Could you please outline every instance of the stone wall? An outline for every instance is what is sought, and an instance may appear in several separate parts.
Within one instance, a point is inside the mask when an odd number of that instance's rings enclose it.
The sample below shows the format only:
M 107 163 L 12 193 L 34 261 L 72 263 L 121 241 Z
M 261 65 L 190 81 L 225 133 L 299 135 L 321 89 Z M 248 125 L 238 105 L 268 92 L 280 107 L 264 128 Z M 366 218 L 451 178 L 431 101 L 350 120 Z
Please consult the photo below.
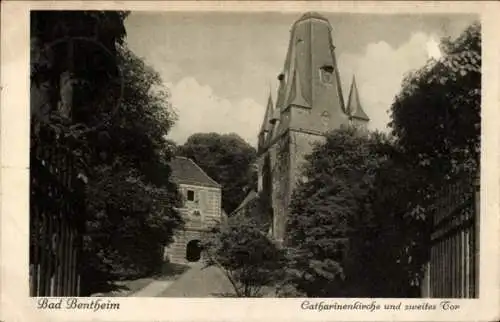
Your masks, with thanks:
M 290 135 L 291 135 L 290 146 L 290 153 L 291 157 L 290 166 L 291 169 L 290 174 L 291 190 L 293 190 L 298 180 L 302 175 L 306 155 L 311 154 L 313 150 L 316 143 L 321 143 L 325 141 L 325 137 L 321 135 L 310 134 L 302 132 L 292 131 Z
M 293 190 L 301 174 L 305 156 L 313 151 L 314 143 L 324 141 L 324 136 L 294 131 L 287 131 L 269 150 L 270 173 L 272 180 L 272 185 L 271 198 L 273 214 L 272 235 L 276 241 L 283 242 L 286 232 L 286 223 Z M 264 172 L 263 176 L 267 176 Z
M 205 229 L 211 227 L 221 221 L 221 193 L 220 188 L 205 187 L 192 185 L 180 184 L 179 189 L 184 198 L 184 207 L 180 209 L 182 215 L 186 222 L 186 229 Z M 194 200 L 192 201 L 187 199 L 188 190 L 194 191 Z
M 364 130 L 367 130 L 368 124 L 368 122 L 364 120 L 358 119 L 353 118 L 350 122 L 350 124 Z
M 201 231 L 197 230 L 180 230 L 176 232 L 174 237 L 174 241 L 169 247 L 165 249 L 165 259 L 168 259 L 169 262 L 181 264 L 187 264 L 189 263 L 186 257 L 187 253 L 187 244 L 191 241 L 200 240 L 198 241 L 203 241 L 205 237 L 208 232 Z M 203 254 L 201 259 L 203 261 Z
M 290 166 L 290 140 L 289 133 L 285 133 L 276 143 L 273 147 L 274 157 L 272 161 L 272 169 L 273 185 L 272 200 L 274 217 L 273 224 L 273 236 L 277 242 L 283 242 L 285 234 L 286 219 L 289 201 L 289 190 L 290 184 L 289 180 Z
M 174 242 L 165 248 L 165 259 L 175 263 L 187 263 L 186 255 L 187 245 L 190 241 L 195 240 L 203 241 L 206 235 L 209 234 L 212 228 L 222 221 L 221 196 L 221 188 L 215 188 L 183 184 L 179 184 L 179 189 L 184 199 L 184 207 L 180 211 L 185 221 L 185 228 L 176 232 L 174 236 Z M 194 200 L 188 200 L 188 191 L 193 191 L 194 195 Z

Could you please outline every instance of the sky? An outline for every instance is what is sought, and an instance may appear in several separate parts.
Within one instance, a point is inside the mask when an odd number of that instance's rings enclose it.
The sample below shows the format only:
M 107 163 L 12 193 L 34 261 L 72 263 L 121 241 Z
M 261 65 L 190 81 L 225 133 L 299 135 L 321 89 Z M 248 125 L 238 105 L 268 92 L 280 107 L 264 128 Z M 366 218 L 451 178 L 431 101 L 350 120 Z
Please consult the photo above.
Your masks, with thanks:
M 269 93 L 276 99 L 277 75 L 282 71 L 288 45 L 291 25 L 300 17 L 301 13 L 255 12 L 132 12 L 126 21 L 127 43 L 130 49 L 158 72 L 171 94 L 171 102 L 178 116 L 178 120 L 169 134 L 170 139 L 181 145 L 192 134 L 202 132 L 236 133 L 255 147 Z M 333 28 L 332 35 L 345 100 L 353 74 L 355 74 L 362 106 L 370 118 L 370 128 L 385 131 L 390 118 L 388 111 L 395 95 L 399 92 L 404 75 L 408 72 L 422 67 L 428 59 L 440 57 L 439 42 L 442 37 L 456 38 L 477 17 L 472 15 L 415 14 L 411 15 L 376 15 L 320 12 L 330 21 Z

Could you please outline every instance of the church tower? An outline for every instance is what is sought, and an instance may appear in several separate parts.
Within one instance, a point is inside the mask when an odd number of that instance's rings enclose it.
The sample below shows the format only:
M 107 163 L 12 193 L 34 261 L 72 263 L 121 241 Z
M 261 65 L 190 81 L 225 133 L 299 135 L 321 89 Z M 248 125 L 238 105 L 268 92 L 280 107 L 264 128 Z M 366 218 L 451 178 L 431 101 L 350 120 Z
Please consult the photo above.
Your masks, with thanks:
M 322 140 L 327 132 L 349 124 L 365 124 L 370 120 L 361 107 L 355 79 L 352 83 L 347 108 L 344 103 L 339 73 L 331 34 L 332 27 L 327 19 L 318 13 L 311 12 L 305 14 L 294 23 L 290 32 L 290 40 L 283 70 L 278 76 L 279 84 L 276 105 L 273 110 L 272 99 L 269 99 L 259 137 L 259 154 L 261 162 L 260 186 L 259 193 L 269 199 L 269 205 L 272 215 L 270 233 L 277 242 L 285 241 L 286 223 L 292 193 L 300 176 L 305 156 L 312 152 L 314 143 Z
M 274 218 L 273 236 L 278 241 L 284 241 L 286 229 L 286 220 L 292 192 L 300 175 L 305 155 L 312 153 L 313 143 L 322 140 L 325 133 L 349 123 L 349 118 L 346 114 L 335 54 L 335 49 L 331 36 L 332 28 L 328 20 L 320 14 L 312 12 L 305 14 L 295 22 L 291 29 L 289 45 L 283 71 L 279 76 L 280 84 L 280 90 L 276 107 L 281 113 L 274 147 L 276 156 L 275 172 L 277 185 L 273 186 L 276 198 L 273 198 Z

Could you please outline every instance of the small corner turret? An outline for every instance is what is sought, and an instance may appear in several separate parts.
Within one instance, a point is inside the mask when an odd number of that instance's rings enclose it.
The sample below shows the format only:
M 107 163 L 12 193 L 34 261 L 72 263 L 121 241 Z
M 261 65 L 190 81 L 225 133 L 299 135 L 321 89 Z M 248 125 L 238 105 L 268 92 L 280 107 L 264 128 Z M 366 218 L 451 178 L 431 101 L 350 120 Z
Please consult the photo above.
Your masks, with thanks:
M 265 113 L 259 133 L 258 145 L 258 149 L 259 151 L 265 148 L 267 142 L 272 128 L 272 126 L 271 122 L 274 115 L 274 106 L 271 93 L 269 93 L 269 95 Z
M 370 119 L 363 109 L 360 100 L 355 77 L 353 74 L 353 76 L 350 89 L 348 98 L 348 102 L 346 110 L 347 114 L 349 115 L 350 123 L 354 125 L 361 125 L 366 126 Z

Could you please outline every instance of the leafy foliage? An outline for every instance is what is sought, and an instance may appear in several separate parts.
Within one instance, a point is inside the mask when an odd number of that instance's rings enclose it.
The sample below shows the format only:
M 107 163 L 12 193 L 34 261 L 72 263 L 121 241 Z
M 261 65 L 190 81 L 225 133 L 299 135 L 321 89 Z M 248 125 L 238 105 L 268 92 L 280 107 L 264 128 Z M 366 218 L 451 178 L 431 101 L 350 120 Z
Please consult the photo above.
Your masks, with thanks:
M 31 106 L 33 130 L 37 134 L 39 122 L 52 125 L 53 130 L 64 132 L 64 136 L 73 136 L 88 129 L 109 120 L 110 114 L 114 113 L 121 94 L 120 88 L 121 82 L 120 71 L 116 61 L 117 50 L 126 35 L 123 21 L 129 13 L 117 11 L 32 11 L 31 16 Z
M 165 138 L 174 118 L 169 110 L 166 91 L 153 90 L 161 83 L 158 74 L 148 67 L 138 58 L 124 47 L 119 52 L 125 83 L 125 94 L 121 108 L 105 131 L 107 144 L 99 149 L 99 158 L 95 160 L 89 177 L 88 192 L 88 213 L 90 217 L 88 236 L 88 256 L 97 253 L 102 262 L 109 262 L 109 273 L 121 277 L 142 275 L 150 273 L 161 266 L 163 246 L 171 242 L 174 229 L 182 227 L 183 222 L 175 207 L 180 205 L 180 197 L 175 184 L 170 181 L 170 169 L 168 165 L 171 155 Z M 95 267 L 89 267 L 89 274 Z
M 84 294 L 90 294 L 97 291 L 112 279 L 148 274 L 161 267 L 163 247 L 171 241 L 173 230 L 182 227 L 183 222 L 176 208 L 181 200 L 175 184 L 171 181 L 168 163 L 173 153 L 166 136 L 176 118 L 170 107 L 168 90 L 163 87 L 159 74 L 121 44 L 125 35 L 123 23 L 127 13 L 107 12 L 35 12 L 32 17 L 36 22 L 34 26 L 37 43 L 34 47 L 38 58 L 33 60 L 32 77 L 32 95 L 32 102 L 39 103 L 32 110 L 32 142 L 33 146 L 46 146 L 56 144 L 68 147 L 77 163 L 77 170 L 87 181 L 85 188 L 86 222 L 87 229 L 84 240 L 84 259 L 82 263 Z M 94 42 L 82 42 L 74 57 L 70 55 L 62 47 L 52 45 L 59 36 L 51 34 L 58 20 L 62 20 L 63 35 L 93 37 Z M 72 58 L 76 61 L 88 61 L 84 71 L 76 70 L 68 75 L 71 85 L 68 90 L 59 86 L 69 67 L 67 63 Z M 102 67 L 110 65 L 112 59 L 114 72 L 103 71 Z M 108 58 L 102 60 L 95 56 L 96 41 L 99 53 Z M 119 84 L 119 86 L 99 88 L 103 84 Z M 112 103 L 119 109 L 105 108 Z
M 431 61 L 423 68 L 411 74 L 404 80 L 402 89 L 392 105 L 392 118 L 391 127 L 399 145 L 404 151 L 408 161 L 434 174 L 452 176 L 462 173 L 473 173 L 478 169 L 481 121 L 480 115 L 481 95 L 481 29 L 478 22 L 469 27 L 455 40 L 444 39 L 442 43 L 443 57 L 438 61 Z
M 326 143 L 316 146 L 312 154 L 306 157 L 306 164 L 304 173 L 306 180 L 299 183 L 294 193 L 291 204 L 291 213 L 288 219 L 287 228 L 289 232 L 287 243 L 290 250 L 292 281 L 297 287 L 309 296 L 346 296 L 347 282 L 356 280 L 356 258 L 347 258 L 358 251 L 356 236 L 360 236 L 361 229 L 365 224 L 366 211 L 369 211 L 368 198 L 372 189 L 377 169 L 388 159 L 389 141 L 379 133 L 369 134 L 353 128 L 345 128 L 331 132 L 326 138 Z
M 377 194 L 374 211 L 381 212 L 390 209 L 394 215 L 400 213 L 402 243 L 406 257 L 398 262 L 410 274 L 409 279 L 417 286 L 423 275 L 422 266 L 428 258 L 430 226 L 429 221 L 440 195 L 441 188 L 458 181 L 470 186 L 472 178 L 478 174 L 479 169 L 481 118 L 481 27 L 479 23 L 473 23 L 456 40 L 444 39 L 441 45 L 443 57 L 437 61 L 429 61 L 427 65 L 417 71 L 412 73 L 404 80 L 402 90 L 396 97 L 392 107 L 392 120 L 390 124 L 396 139 L 395 143 L 399 151 L 398 158 L 392 157 L 391 175 L 382 176 L 377 183 L 386 190 Z
M 221 268 L 232 284 L 238 297 L 258 297 L 262 296 L 263 287 L 272 285 L 279 279 L 281 270 L 284 264 L 284 254 L 261 230 L 253 221 L 248 218 L 242 217 L 233 217 L 228 220 L 227 225 L 220 226 L 216 233 L 204 246 L 207 256 L 209 265 L 216 265 Z
M 184 145 L 178 147 L 178 153 L 183 156 L 193 159 L 209 176 L 222 185 L 222 202 L 223 208 L 227 214 L 231 214 L 242 201 L 249 190 L 255 186 L 257 180 L 253 165 L 256 159 L 256 150 L 236 134 L 198 133 L 190 136 Z
M 422 274 L 422 265 L 426 262 L 427 256 L 429 228 L 421 207 L 415 204 L 425 177 L 421 171 L 403 162 L 401 152 L 395 147 L 390 147 L 387 159 L 377 167 L 375 177 L 366 202 L 366 210 L 361 219 L 358 232 L 354 238 L 357 242 L 359 251 L 358 255 L 363 259 L 363 264 L 357 267 L 357 281 L 368 286 L 367 291 L 369 296 L 384 297 L 420 297 L 418 287 Z

